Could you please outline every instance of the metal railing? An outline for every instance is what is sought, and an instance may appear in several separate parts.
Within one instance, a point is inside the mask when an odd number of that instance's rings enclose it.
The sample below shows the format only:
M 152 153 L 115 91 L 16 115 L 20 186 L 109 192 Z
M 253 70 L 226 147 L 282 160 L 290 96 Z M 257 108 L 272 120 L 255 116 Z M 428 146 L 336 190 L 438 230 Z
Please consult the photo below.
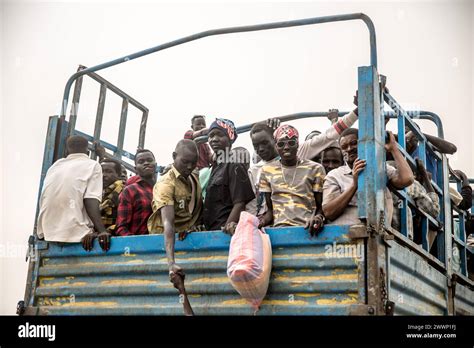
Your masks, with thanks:
M 399 149 L 410 165 L 414 169 L 418 168 L 412 153 L 410 155 L 406 150 L 406 144 L 405 131 L 406 127 L 414 134 L 418 141 L 417 156 L 433 177 L 431 184 L 439 199 L 440 211 L 438 216 L 434 217 L 422 210 L 418 208 L 416 202 L 407 194 L 406 189 L 400 190 L 391 190 L 400 200 L 400 232 L 408 239 L 408 233 L 409 217 L 408 208 L 414 213 L 412 217 L 417 217 L 420 221 L 419 226 L 422 230 L 417 232 L 414 225 L 413 227 L 414 233 L 421 233 L 421 247 L 425 252 L 434 254 L 444 267 L 446 267 L 446 244 L 445 231 L 451 232 L 450 214 L 447 216 L 447 210 L 450 206 L 449 201 L 446 201 L 447 187 L 448 184 L 444 175 L 444 168 L 447 168 L 446 157 L 438 153 L 429 142 L 410 116 L 388 92 L 383 92 L 383 96 L 387 103 L 394 111 L 388 115 L 393 118 L 397 118 Z M 438 134 L 441 138 L 444 134 L 442 126 L 438 116 L 432 113 L 425 113 L 426 117 L 435 123 L 438 128 Z M 436 243 L 436 249 L 431 249 L 428 240 L 428 235 L 430 230 L 437 231 L 434 243 Z M 431 168 L 427 168 L 427 157 L 436 164 Z
M 75 129 L 76 124 L 83 79 L 84 75 L 79 76 L 76 81 L 73 95 L 73 99 L 68 125 L 67 136 L 75 134 L 81 135 L 87 138 L 91 143 L 98 142 L 107 149 L 113 151 L 113 156 L 106 154 L 107 157 L 113 157 L 120 160 L 124 156 L 134 161 L 134 155 L 123 148 L 125 136 L 128 112 L 130 106 L 137 108 L 142 114 L 140 125 L 139 134 L 138 147 L 143 148 L 145 141 L 145 134 L 149 110 L 141 103 L 104 78 L 93 72 L 90 72 L 86 75 L 100 84 L 100 89 L 93 136 L 87 134 Z M 100 139 L 104 114 L 107 91 L 114 93 L 122 99 L 121 112 L 117 140 L 117 144 L 113 145 Z M 92 158 L 96 159 L 95 149 L 93 146 L 89 146 L 92 153 Z M 88 69 L 84 66 L 80 65 L 77 72 L 82 72 Z M 130 171 L 132 167 L 125 162 L 121 161 L 127 167 Z
M 83 75 L 91 73 L 120 64 L 182 44 L 211 36 L 236 33 L 249 32 L 303 26 L 317 24 L 355 20 L 362 20 L 366 25 L 369 31 L 370 51 L 370 61 L 372 66 L 377 67 L 377 57 L 375 28 L 371 19 L 366 15 L 362 13 L 351 13 L 353 14 L 336 15 L 310 18 L 288 21 L 277 22 L 255 25 L 232 27 L 209 30 L 181 38 L 131 54 L 79 71 L 72 75 L 68 80 L 65 87 L 61 107 L 61 117 L 65 118 L 69 99 L 70 90 L 74 81 Z

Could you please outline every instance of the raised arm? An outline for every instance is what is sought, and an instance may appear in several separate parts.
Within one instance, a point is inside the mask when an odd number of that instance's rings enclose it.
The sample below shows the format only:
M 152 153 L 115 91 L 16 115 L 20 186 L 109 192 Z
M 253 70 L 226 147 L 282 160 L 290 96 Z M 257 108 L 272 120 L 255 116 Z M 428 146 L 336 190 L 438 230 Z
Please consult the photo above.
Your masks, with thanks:
M 435 146 L 436 149 L 440 152 L 446 154 L 453 154 L 457 152 L 457 148 L 454 144 L 443 139 L 438 137 L 423 133 L 427 139 L 431 144 Z
M 402 189 L 414 183 L 414 178 L 413 173 L 408 163 L 399 150 L 394 136 L 392 132 L 388 131 L 387 132 L 389 135 L 389 143 L 385 145 L 386 151 L 391 153 L 395 161 L 397 169 L 397 173 L 389 178 L 390 183 L 397 189 Z

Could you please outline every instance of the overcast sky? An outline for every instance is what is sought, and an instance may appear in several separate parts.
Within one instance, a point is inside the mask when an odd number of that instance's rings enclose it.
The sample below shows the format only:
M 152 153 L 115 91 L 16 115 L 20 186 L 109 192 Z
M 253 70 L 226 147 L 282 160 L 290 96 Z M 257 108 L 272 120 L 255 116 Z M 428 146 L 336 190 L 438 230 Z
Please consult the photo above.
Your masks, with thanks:
M 210 2 L 206 3 L 162 2 L 52 2 L 2 1 L 0 9 L 1 52 L 0 57 L 1 200 L 0 205 L 0 314 L 13 314 L 17 301 L 23 298 L 27 267 L 22 250 L 32 232 L 48 116 L 58 114 L 65 82 L 80 64 L 91 66 L 188 35 L 210 29 L 364 11 L 373 19 L 377 34 L 379 72 L 387 76 L 391 93 L 408 109 L 422 109 L 436 112 L 443 120 L 446 138 L 456 144 L 460 151 L 449 159 L 452 167 L 464 170 L 470 177 L 474 177 L 474 166 L 472 162 L 474 101 L 474 7 L 472 1 L 447 1 L 359 2 L 355 1 L 307 2 Z M 230 118 L 240 125 L 275 116 L 304 111 L 326 111 L 331 108 L 349 111 L 357 84 L 357 67 L 369 65 L 368 31 L 362 22 L 345 22 L 297 28 L 238 34 L 207 38 L 98 72 L 150 109 L 146 146 L 154 152 L 160 165 L 169 163 L 174 146 L 188 128 L 192 114 L 206 114 L 210 122 L 216 116 Z M 92 134 L 99 90 L 97 83 L 85 79 L 76 128 Z M 103 139 L 116 143 L 121 100 L 109 93 L 105 110 Z M 134 152 L 138 140 L 139 112 L 130 110 L 125 149 Z M 324 130 L 329 124 L 325 119 L 293 122 L 303 136 L 315 129 Z M 239 137 L 236 146 L 252 147 L 247 133 Z M 437 134 L 435 127 L 427 122 L 419 122 L 427 133 Z

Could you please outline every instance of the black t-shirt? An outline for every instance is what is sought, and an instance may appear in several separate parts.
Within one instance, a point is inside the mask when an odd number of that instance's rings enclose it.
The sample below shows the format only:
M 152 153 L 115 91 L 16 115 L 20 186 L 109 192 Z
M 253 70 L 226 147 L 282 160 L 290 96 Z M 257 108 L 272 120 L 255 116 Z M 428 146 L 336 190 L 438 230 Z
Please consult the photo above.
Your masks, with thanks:
M 243 202 L 246 204 L 256 197 L 254 194 L 247 171 L 243 165 L 239 163 L 222 163 L 218 164 L 214 163 L 207 188 L 203 214 L 203 222 L 208 230 L 220 230 L 225 224 L 235 203 Z

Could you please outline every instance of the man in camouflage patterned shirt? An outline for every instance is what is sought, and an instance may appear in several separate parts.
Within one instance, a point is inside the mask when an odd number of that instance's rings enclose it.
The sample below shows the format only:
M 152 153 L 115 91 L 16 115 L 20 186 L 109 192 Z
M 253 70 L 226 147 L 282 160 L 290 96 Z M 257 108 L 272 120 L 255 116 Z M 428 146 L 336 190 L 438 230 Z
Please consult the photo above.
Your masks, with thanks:
M 259 191 L 265 193 L 265 200 L 267 204 L 267 211 L 261 219 L 260 227 L 272 224 L 276 227 L 281 226 L 304 226 L 309 229 L 310 235 L 315 235 L 322 229 L 324 222 L 324 217 L 322 213 L 322 189 L 325 172 L 323 166 L 310 160 L 299 159 L 297 155 L 298 149 L 298 131 L 290 125 L 281 125 L 274 133 L 276 148 L 280 159 L 263 166 L 260 177 L 259 186 Z

